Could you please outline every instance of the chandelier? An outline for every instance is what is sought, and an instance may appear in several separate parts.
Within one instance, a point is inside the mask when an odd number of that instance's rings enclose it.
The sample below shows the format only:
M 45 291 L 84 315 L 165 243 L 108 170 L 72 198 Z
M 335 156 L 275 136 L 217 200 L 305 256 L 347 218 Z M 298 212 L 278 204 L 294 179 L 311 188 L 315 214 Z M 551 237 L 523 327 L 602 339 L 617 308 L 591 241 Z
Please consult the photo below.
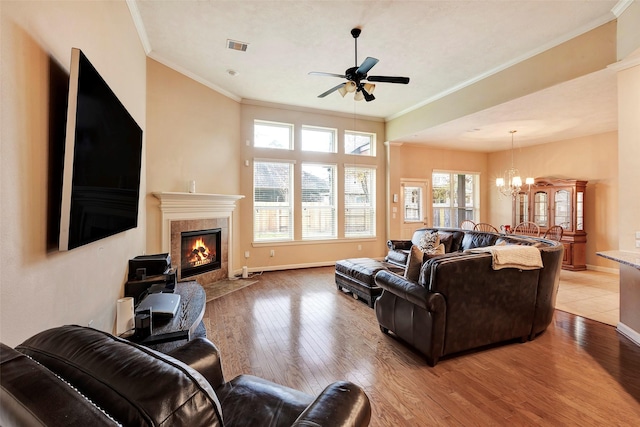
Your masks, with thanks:
M 517 169 L 514 166 L 514 135 L 517 131 L 515 130 L 511 130 L 511 143 L 512 147 L 511 154 L 511 167 L 505 171 L 503 177 L 496 178 L 496 185 L 501 194 L 515 198 L 522 188 L 522 180 Z M 534 179 L 530 177 L 525 179 L 525 184 L 530 185 L 534 183 Z

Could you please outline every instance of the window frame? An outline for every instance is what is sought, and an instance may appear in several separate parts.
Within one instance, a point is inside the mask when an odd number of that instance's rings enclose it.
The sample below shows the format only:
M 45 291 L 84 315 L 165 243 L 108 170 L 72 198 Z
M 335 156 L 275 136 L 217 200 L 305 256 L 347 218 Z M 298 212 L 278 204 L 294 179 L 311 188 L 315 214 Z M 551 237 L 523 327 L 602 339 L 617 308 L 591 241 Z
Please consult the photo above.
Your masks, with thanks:
M 317 162 L 303 162 L 300 167 L 301 183 L 301 240 L 329 240 L 338 238 L 338 195 L 337 191 L 338 171 L 337 164 L 333 163 Z M 330 199 L 331 203 L 327 205 L 312 205 L 305 201 L 304 174 L 305 166 L 317 166 L 330 168 L 332 172 L 332 181 L 330 184 Z M 310 233 L 310 229 L 305 227 L 305 213 L 311 211 L 320 211 L 330 209 L 331 232 L 329 235 L 323 234 L 316 234 Z
M 252 236 L 253 242 L 261 243 L 266 242 L 275 242 L 294 241 L 295 211 L 295 160 L 271 159 L 254 159 L 253 166 L 253 206 L 252 219 L 253 231 Z M 288 187 L 288 200 L 287 204 L 276 206 L 266 204 L 271 202 L 261 203 L 256 201 L 256 166 L 261 163 L 285 164 L 289 166 Z M 256 214 L 258 209 L 265 209 L 269 211 L 273 211 L 288 210 L 288 230 L 286 234 L 281 237 L 268 238 L 259 236 L 258 218 Z M 268 232 L 259 232 L 265 234 Z
M 330 128 L 317 126 L 305 125 L 301 125 L 300 148 L 301 151 L 307 153 L 324 153 L 337 154 L 337 136 L 338 132 L 336 128 Z M 306 131 L 326 132 L 331 134 L 332 138 L 331 144 L 330 151 L 316 150 L 309 149 L 305 149 L 304 145 L 305 143 L 304 132 Z
M 446 170 L 433 170 L 431 178 L 432 183 L 431 188 L 431 212 L 432 214 L 431 225 L 435 227 L 450 227 L 457 228 L 462 220 L 467 219 L 471 220 L 475 222 L 480 222 L 481 179 L 481 172 Z M 462 175 L 473 177 L 472 201 L 478 201 L 467 207 L 466 198 L 466 190 L 465 193 L 465 205 L 461 207 L 456 205 L 459 195 L 456 191 L 456 178 Z M 436 174 L 449 176 L 449 185 L 448 187 L 449 201 L 444 203 L 436 204 L 435 192 L 442 188 L 436 183 L 440 180 L 436 178 Z M 437 221 L 440 217 L 438 211 L 443 212 L 442 218 L 438 223 Z M 466 213 L 460 218 L 459 214 L 461 211 Z M 458 220 L 456 224 L 452 223 L 454 219 Z M 471 215 L 467 214 L 471 211 Z M 447 218 L 449 222 L 447 225 Z
M 377 229 L 376 219 L 377 215 L 376 206 L 376 191 L 377 167 L 374 165 L 363 165 L 345 164 L 344 167 L 344 209 L 345 213 L 344 224 L 344 235 L 346 239 L 359 238 L 371 238 L 376 237 Z M 369 201 L 366 203 L 354 203 L 349 200 L 348 185 L 347 187 L 348 174 L 350 170 L 360 170 L 367 170 L 371 172 L 369 183 L 370 187 L 369 192 Z M 370 227 L 361 232 L 349 232 L 348 229 L 350 225 L 348 218 L 351 209 L 356 210 L 360 209 L 365 210 L 364 220 L 369 219 Z
M 377 135 L 375 133 L 359 131 L 345 130 L 343 136 L 343 149 L 344 154 L 348 155 L 368 157 L 376 157 L 376 139 Z M 358 135 L 359 136 L 366 136 L 370 137 L 369 146 L 369 154 L 364 154 L 351 152 L 347 152 L 347 135 L 353 135 L 356 139 Z
M 277 150 L 294 151 L 294 132 L 295 128 L 293 124 L 281 122 L 270 121 L 255 119 L 253 129 L 253 148 L 264 149 Z M 256 125 L 259 125 L 267 127 L 280 128 L 284 128 L 289 130 L 289 139 L 287 147 L 276 147 L 260 145 L 256 145 Z

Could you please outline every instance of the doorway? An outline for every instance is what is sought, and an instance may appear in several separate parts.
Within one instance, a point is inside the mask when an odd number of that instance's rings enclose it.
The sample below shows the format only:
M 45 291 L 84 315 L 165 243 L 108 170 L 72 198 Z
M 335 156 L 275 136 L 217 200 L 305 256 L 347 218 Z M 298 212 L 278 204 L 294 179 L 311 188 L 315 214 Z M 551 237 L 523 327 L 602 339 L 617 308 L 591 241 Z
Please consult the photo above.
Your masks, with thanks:
M 401 179 L 401 213 L 402 217 L 401 234 L 401 239 L 410 240 L 415 230 L 428 226 L 429 221 L 427 204 L 429 185 L 428 180 Z

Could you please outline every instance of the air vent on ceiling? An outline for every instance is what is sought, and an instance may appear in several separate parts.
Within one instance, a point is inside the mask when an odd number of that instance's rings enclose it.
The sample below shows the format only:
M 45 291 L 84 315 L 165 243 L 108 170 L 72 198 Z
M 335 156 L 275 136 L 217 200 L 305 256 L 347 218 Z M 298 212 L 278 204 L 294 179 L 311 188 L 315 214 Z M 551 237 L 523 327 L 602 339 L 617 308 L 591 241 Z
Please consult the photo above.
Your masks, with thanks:
M 246 43 L 227 39 L 227 47 L 230 49 L 234 50 L 243 51 L 243 52 L 247 50 L 248 44 Z

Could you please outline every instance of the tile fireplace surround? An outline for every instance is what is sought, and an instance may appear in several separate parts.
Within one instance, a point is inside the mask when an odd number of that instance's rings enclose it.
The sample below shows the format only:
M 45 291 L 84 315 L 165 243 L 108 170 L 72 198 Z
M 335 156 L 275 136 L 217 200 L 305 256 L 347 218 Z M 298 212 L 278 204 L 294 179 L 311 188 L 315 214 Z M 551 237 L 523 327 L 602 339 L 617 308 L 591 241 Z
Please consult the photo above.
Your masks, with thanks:
M 222 228 L 221 245 L 221 269 L 194 276 L 190 276 L 189 279 L 198 280 L 203 285 L 227 278 L 233 277 L 232 247 L 233 237 L 232 232 L 233 228 L 232 215 L 236 207 L 236 202 L 245 197 L 241 195 L 228 195 L 197 193 L 167 192 L 154 192 L 153 195 L 160 201 L 161 219 L 162 251 L 170 253 L 173 266 L 179 269 L 181 264 L 180 253 L 180 233 L 184 231 L 193 231 L 214 228 Z M 178 271 L 178 279 L 181 279 L 181 271 Z

